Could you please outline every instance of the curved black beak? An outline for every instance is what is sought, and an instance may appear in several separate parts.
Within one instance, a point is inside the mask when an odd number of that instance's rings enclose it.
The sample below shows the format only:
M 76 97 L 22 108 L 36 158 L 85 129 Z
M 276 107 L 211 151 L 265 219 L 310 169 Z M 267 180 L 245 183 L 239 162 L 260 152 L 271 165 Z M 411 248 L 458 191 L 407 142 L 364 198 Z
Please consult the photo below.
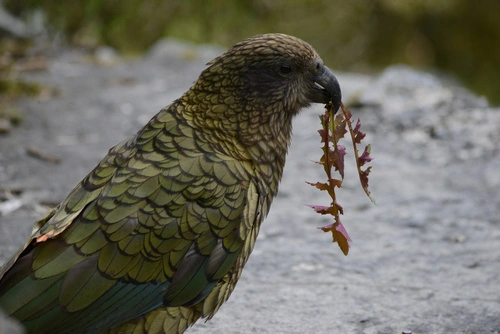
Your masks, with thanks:
M 327 103 L 331 100 L 333 104 L 334 110 L 335 112 L 339 109 L 341 101 L 341 91 L 340 86 L 336 78 L 329 68 L 323 65 L 323 69 L 314 76 L 315 87 L 314 88 L 316 92 L 313 95 L 311 99 L 312 102 L 321 103 Z

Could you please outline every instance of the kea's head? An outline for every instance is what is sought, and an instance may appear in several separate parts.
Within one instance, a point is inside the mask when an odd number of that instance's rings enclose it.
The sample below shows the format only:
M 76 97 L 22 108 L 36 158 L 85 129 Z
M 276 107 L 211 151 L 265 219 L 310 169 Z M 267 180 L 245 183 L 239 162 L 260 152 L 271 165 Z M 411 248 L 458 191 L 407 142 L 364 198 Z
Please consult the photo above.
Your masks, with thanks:
M 295 37 L 282 34 L 266 34 L 254 36 L 236 44 L 225 53 L 211 61 L 190 90 L 178 102 L 183 104 L 183 113 L 193 120 L 192 124 L 197 127 L 207 140 L 218 143 L 226 154 L 232 155 L 240 145 L 245 147 L 255 161 L 280 161 L 279 166 L 283 165 L 286 152 L 290 141 L 292 129 L 292 118 L 303 108 L 313 103 L 326 103 L 332 100 L 336 112 L 341 102 L 341 92 L 337 79 L 325 65 L 314 49 L 307 43 Z
M 296 114 L 301 108 L 306 107 L 313 103 L 326 103 L 332 100 L 336 111 L 339 107 L 341 100 L 341 92 L 337 79 L 310 45 L 298 38 L 283 34 L 272 33 L 254 36 L 236 44 L 225 53 L 210 62 L 210 66 L 201 75 L 194 88 L 200 88 L 204 96 L 217 104 L 223 102 L 237 105 L 248 111 L 258 110 L 272 112 L 282 111 L 292 115 Z

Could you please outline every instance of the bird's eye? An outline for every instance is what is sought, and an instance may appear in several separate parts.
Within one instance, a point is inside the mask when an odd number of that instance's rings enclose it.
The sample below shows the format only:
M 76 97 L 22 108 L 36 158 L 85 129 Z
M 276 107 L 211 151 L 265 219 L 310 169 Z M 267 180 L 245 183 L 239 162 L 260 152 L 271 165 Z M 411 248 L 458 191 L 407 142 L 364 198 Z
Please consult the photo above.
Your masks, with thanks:
M 292 70 L 291 66 L 287 65 L 282 65 L 280 69 L 281 73 L 284 74 L 288 74 L 292 72 Z

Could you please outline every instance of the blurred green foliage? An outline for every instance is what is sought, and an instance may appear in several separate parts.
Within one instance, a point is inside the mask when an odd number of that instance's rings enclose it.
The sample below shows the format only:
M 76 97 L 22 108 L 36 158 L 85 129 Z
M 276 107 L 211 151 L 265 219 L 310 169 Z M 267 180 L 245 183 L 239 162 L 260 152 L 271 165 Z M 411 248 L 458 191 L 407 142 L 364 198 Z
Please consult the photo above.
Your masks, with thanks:
M 451 73 L 476 92 L 487 96 L 491 103 L 500 104 L 500 26 L 496 21 L 500 10 L 500 1 L 492 0 L 273 0 L 129 0 L 125 1 L 113 0 L 60 1 L 56 0 L 4 0 L 4 5 L 14 14 L 27 17 L 35 10 L 41 9 L 45 14 L 47 25 L 54 33 L 61 34 L 74 43 L 90 46 L 105 44 L 127 53 L 141 53 L 163 36 L 176 37 L 202 43 L 213 43 L 228 46 L 251 35 L 268 32 L 283 32 L 303 38 L 315 47 L 330 67 L 337 70 L 373 71 L 395 63 L 405 63 L 418 68 L 442 70 Z

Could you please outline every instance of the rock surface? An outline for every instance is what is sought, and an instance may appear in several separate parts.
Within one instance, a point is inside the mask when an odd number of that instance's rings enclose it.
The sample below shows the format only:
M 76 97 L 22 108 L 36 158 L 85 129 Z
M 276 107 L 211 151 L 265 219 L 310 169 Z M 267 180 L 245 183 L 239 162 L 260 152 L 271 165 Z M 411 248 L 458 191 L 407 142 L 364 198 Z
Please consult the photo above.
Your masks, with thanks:
M 305 111 L 294 121 L 294 136 L 279 194 L 263 227 L 253 254 L 233 295 L 211 321 L 198 323 L 188 333 L 402 333 L 500 333 L 500 301 L 499 286 L 500 264 L 500 149 L 500 110 L 490 107 L 485 100 L 435 76 L 396 65 L 373 77 L 335 71 L 354 116 L 360 118 L 374 157 L 370 188 L 378 204 L 373 206 L 361 191 L 352 160 L 346 162 L 346 181 L 337 194 L 345 212 L 343 221 L 353 241 L 349 255 L 345 258 L 328 235 L 315 228 L 331 223 L 327 217 L 317 215 L 303 204 L 329 204 L 328 197 L 303 181 L 324 181 L 323 169 L 312 162 L 321 156 L 318 115 L 323 111 L 320 105 Z M 0 263 L 4 262 L 29 236 L 33 222 L 42 217 L 49 207 L 59 202 L 96 164 L 109 148 L 135 132 L 161 108 L 182 94 L 197 77 L 206 62 L 224 50 L 208 46 L 197 46 L 172 40 L 161 41 L 144 59 L 126 60 L 107 51 L 89 55 L 73 48 L 48 53 L 48 70 L 22 73 L 23 79 L 36 81 L 58 93 L 19 101 L 17 107 L 25 112 L 25 122 L 0 140 Z M 5 322 L 0 317 L 0 333 L 6 332 Z

